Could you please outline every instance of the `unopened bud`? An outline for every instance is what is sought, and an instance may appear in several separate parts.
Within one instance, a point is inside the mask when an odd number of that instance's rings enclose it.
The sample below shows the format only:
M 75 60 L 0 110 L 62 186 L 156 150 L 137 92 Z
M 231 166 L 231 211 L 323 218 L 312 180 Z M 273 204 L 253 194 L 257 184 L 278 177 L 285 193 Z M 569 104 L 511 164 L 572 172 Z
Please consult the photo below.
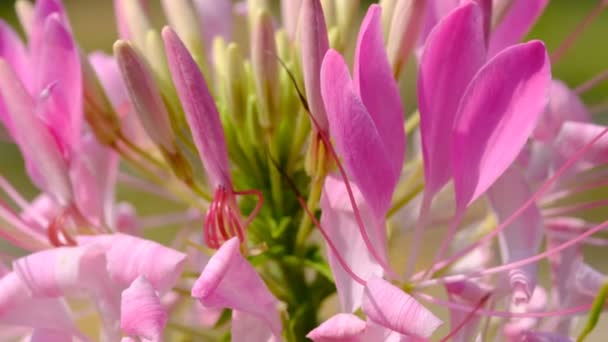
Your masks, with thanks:
M 146 46 L 146 38 L 147 34 L 152 28 L 150 21 L 142 4 L 141 0 L 122 0 L 116 2 L 117 6 L 116 10 L 118 18 L 118 25 L 121 32 L 122 38 L 131 40 L 137 48 L 144 53 Z
M 328 35 L 324 17 L 323 9 L 319 0 L 303 0 L 300 11 L 299 28 L 299 45 L 306 95 L 311 113 L 317 124 L 319 129 L 328 132 L 328 122 L 323 101 L 321 96 L 320 77 L 320 70 L 323 59 L 329 47 Z
M 253 70 L 257 96 L 259 105 L 260 123 L 263 127 L 268 127 L 272 124 L 271 116 L 277 112 L 277 102 L 279 90 L 277 57 L 275 38 L 271 15 L 267 11 L 263 10 L 258 13 L 258 15 L 252 38 L 252 66 Z
M 418 37 L 424 18 L 425 0 L 397 0 L 395 6 L 389 34 L 389 38 L 387 44 L 387 52 L 395 77 L 398 78 L 413 49 Z
M 163 7 L 168 18 L 169 22 L 186 46 L 188 50 L 195 60 L 200 69 L 202 70 L 205 77 L 210 78 L 209 70 L 205 50 L 200 24 L 194 7 L 191 0 L 163 0 Z
M 100 143 L 109 146 L 114 144 L 120 136 L 121 132 L 121 124 L 93 68 L 87 58 L 81 52 L 80 57 L 82 72 L 82 76 L 84 99 L 84 114 L 87 121 L 93 132 Z
M 281 2 L 281 8 L 282 24 L 290 40 L 296 39 L 296 35 L 301 4 L 303 0 L 285 0 Z
M 257 21 L 258 13 L 263 10 L 269 11 L 270 9 L 269 5 L 267 0 L 247 0 L 247 9 L 248 17 L 250 32 L 254 32 L 254 27 Z
M 150 68 L 147 63 L 136 50 L 128 42 L 119 40 L 114 45 L 114 53 L 116 58 L 130 98 L 135 108 L 137 114 L 146 132 L 154 143 L 161 147 L 170 154 L 175 154 L 177 151 L 174 138 L 169 119 L 169 115 L 160 95 L 160 91 L 155 82 Z
M 383 31 L 385 40 L 387 42 L 390 31 L 391 23 L 393 16 L 395 7 L 397 0 L 380 0 L 379 3 L 382 9 L 382 21 Z
M 335 2 L 337 21 L 337 26 L 339 30 L 339 43 L 338 47 L 343 50 L 346 50 L 348 43 L 352 41 L 351 39 L 351 34 L 355 25 L 355 21 L 358 13 L 360 2 L 359 0 L 334 0 Z

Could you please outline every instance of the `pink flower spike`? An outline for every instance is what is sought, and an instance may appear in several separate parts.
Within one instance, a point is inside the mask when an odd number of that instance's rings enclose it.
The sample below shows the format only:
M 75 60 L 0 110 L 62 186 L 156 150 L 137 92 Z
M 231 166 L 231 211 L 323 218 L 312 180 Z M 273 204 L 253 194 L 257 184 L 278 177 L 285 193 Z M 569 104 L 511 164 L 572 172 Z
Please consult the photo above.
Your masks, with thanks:
M 316 342 L 356 341 L 360 341 L 360 338 L 365 332 L 367 325 L 363 320 L 352 314 L 339 313 L 331 317 L 316 328 L 308 333 L 306 337 Z
M 321 69 L 321 90 L 328 116 L 331 135 L 335 142 L 336 150 L 343 160 L 348 175 L 356 183 L 364 197 L 378 217 L 384 217 L 389 207 L 398 175 L 392 162 L 385 145 L 375 124 L 368 111 L 357 94 L 344 59 L 334 50 L 329 50 L 325 56 Z
M 39 104 L 37 110 L 56 139 L 64 156 L 71 158 L 79 146 L 79 138 L 82 132 L 83 113 L 82 92 L 82 76 L 79 53 L 70 33 L 60 20 L 58 14 L 53 14 L 46 19 L 44 27 L 43 41 L 40 52 L 38 69 L 35 75 L 35 91 L 40 93 Z M 57 61 L 62 61 L 62 68 L 57 68 Z
M 218 111 L 202 74 L 195 61 L 175 32 L 170 27 L 165 27 L 162 31 L 168 62 L 177 91 L 185 111 L 187 120 L 192 131 L 193 138 L 211 182 L 214 188 L 221 186 L 227 189 L 232 189 L 228 155 L 223 128 L 221 124 Z
M 329 48 L 328 34 L 323 11 L 320 0 L 302 0 L 298 1 L 290 0 L 283 4 L 284 7 L 291 6 L 299 8 L 299 15 L 297 31 L 306 95 L 311 113 L 320 129 L 327 132 L 329 128 L 327 115 L 322 96 L 320 82 L 320 71 L 324 57 Z
M 506 49 L 491 60 L 479 71 L 467 89 L 460 104 L 458 117 L 455 122 L 451 156 L 454 169 L 454 185 L 458 210 L 462 210 L 484 193 L 515 159 L 530 136 L 547 103 L 551 78 L 550 63 L 544 46 L 539 40 Z
M 420 124 L 425 176 L 425 191 L 430 198 L 443 187 L 453 174 L 450 148 L 453 124 L 456 119 L 459 104 L 466 88 L 485 60 L 485 48 L 482 23 L 482 14 L 478 6 L 473 3 L 468 3 L 453 11 L 438 24 L 428 37 L 424 52 L 421 61 L 418 82 L 418 96 L 420 111 Z
M 378 5 L 371 5 L 362 22 L 355 52 L 353 79 L 355 90 L 368 110 L 386 150 L 393 169 L 393 174 L 398 176 L 401 172 L 405 156 L 406 142 L 404 127 L 404 111 L 397 83 L 394 79 L 392 71 L 384 45 L 382 27 L 382 8 Z
M 367 315 L 369 319 L 377 324 L 405 335 L 411 335 L 417 337 L 426 338 L 430 337 L 433 333 L 442 323 L 435 315 L 419 303 L 413 298 L 395 286 L 380 278 L 372 278 L 367 283 L 363 303 L 363 312 Z
M 0 92 L 7 110 L 13 130 L 15 139 L 24 156 L 29 173 L 34 180 L 38 180 L 39 186 L 54 197 L 59 204 L 64 206 L 70 204 L 73 197 L 66 164 L 54 138 L 34 112 L 34 101 L 29 95 L 21 82 L 17 77 L 6 61 L 0 58 Z
M 384 273 L 382 267 L 368 250 L 362 237 L 358 230 L 354 212 L 350 203 L 344 182 L 333 176 L 328 176 L 325 180 L 321 202 L 322 213 L 321 218 L 321 225 L 327 228 L 327 233 L 351 271 L 365 279 L 372 277 L 382 277 Z M 341 307 L 344 312 L 355 312 L 361 305 L 364 290 L 364 286 L 354 279 L 343 267 L 335 255 L 328 249 L 328 261 L 334 277 Z M 369 206 L 365 201 L 357 187 L 353 186 L 354 195 L 364 223 L 375 249 L 386 259 L 386 235 L 384 221 L 376 219 Z
M 532 256 L 537 253 L 543 238 L 543 222 L 540 210 L 536 205 L 532 205 L 500 233 L 500 249 L 503 262 L 508 263 Z M 521 171 L 515 167 L 509 167 L 487 192 L 490 202 L 500 222 L 505 220 L 528 200 L 532 194 L 531 190 Z M 514 302 L 520 304 L 529 300 L 536 286 L 537 263 L 533 263 L 520 268 L 515 268 L 509 271 L 508 275 Z
M 152 341 L 161 341 L 163 331 L 168 319 L 168 315 L 152 285 L 148 282 L 144 276 L 139 276 L 127 289 L 122 292 L 121 305 L 121 329 L 127 334 Z
M 511 4 L 508 7 L 508 13 L 505 14 L 502 20 L 494 29 L 492 33 L 488 50 L 488 56 L 492 57 L 504 49 L 521 41 L 541 15 L 550 0 L 510 0 Z
M 278 301 L 271 293 L 255 270 L 239 252 L 240 243 L 238 238 L 234 237 L 223 244 L 208 262 L 191 291 L 192 297 L 197 298 L 203 306 L 211 308 L 228 308 L 252 315 L 263 321 L 265 325 L 276 337 L 280 339 L 282 329 L 277 307 Z

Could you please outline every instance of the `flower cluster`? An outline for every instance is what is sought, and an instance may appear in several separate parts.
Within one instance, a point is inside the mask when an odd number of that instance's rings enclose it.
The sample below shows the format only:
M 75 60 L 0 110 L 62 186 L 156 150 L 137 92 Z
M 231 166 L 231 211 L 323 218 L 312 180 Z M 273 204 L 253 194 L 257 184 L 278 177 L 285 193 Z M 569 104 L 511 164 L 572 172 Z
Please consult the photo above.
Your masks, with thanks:
M 119 36 L 111 56 L 98 51 L 87 55 L 78 45 L 61 0 L 18 0 L 15 6 L 25 39 L 0 20 L 0 118 L 3 139 L 19 148 L 28 178 L 40 192 L 31 200 L 0 175 L 0 242 L 0 315 L 0 340 L 59 341 L 306 341 L 562 341 L 583 340 L 593 331 L 608 295 L 608 278 L 583 258 L 586 245 L 607 246 L 601 232 L 608 224 L 584 213 L 608 203 L 597 190 L 607 185 L 608 128 L 593 122 L 592 111 L 579 96 L 608 78 L 606 72 L 573 89 L 552 75 L 552 66 L 608 4 L 603 0 L 551 56 L 541 40 L 521 42 L 548 5 L 548 0 L 383 0 L 364 9 L 359 0 L 283 0 L 278 5 L 266 0 L 161 0 L 168 25 L 159 30 L 151 23 L 148 0 L 114 0 Z M 407 93 L 416 93 L 417 103 L 404 103 Z M 414 90 L 401 81 L 417 76 Z M 143 214 L 153 203 L 155 214 Z

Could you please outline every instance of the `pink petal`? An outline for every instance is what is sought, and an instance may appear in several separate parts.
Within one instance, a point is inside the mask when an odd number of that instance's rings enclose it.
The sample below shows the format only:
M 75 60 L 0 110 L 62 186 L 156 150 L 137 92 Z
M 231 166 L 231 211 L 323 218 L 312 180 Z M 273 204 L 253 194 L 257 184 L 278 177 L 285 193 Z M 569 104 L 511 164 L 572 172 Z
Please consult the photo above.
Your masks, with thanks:
M 378 5 L 371 5 L 361 25 L 355 52 L 354 73 L 353 78 L 356 91 L 368 111 L 383 142 L 393 167 L 393 174 L 400 175 L 403 164 L 406 144 L 404 126 L 404 111 L 398 87 L 393 75 L 386 51 L 384 47 L 382 24 L 382 8 Z
M 315 342 L 333 342 L 337 341 L 350 342 L 355 342 L 360 341 L 359 337 L 361 337 L 365 332 L 367 325 L 363 320 L 352 314 L 339 313 L 331 317 L 305 336 Z
M 286 0 L 281 2 L 281 12 L 282 24 L 289 38 L 293 40 L 296 38 L 297 28 L 298 30 L 299 16 L 303 11 L 300 6 L 301 6 L 303 0 Z M 320 57 L 322 58 L 325 53 Z M 204 3 L 204 0 L 200 1 Z
M 126 40 L 133 39 L 133 34 L 129 30 L 129 25 L 127 21 L 128 19 L 125 12 L 124 5 L 125 2 L 131 0 L 114 0 L 114 10 L 117 22 L 118 33 L 120 38 Z M 147 16 L 148 6 L 148 0 L 134 0 L 140 2 L 141 7 L 145 10 Z
M 448 298 L 452 301 L 459 301 L 465 303 L 469 306 L 474 307 L 492 290 L 483 284 L 478 284 L 474 281 L 466 280 L 446 284 L 446 289 L 448 294 Z M 450 326 L 452 330 L 461 325 L 465 318 L 469 320 L 452 339 L 455 342 L 464 342 L 473 341 L 478 333 L 479 323 L 482 317 L 478 316 L 471 318 L 468 317 L 469 313 L 465 311 L 451 309 L 449 310 L 450 318 Z
M 275 336 L 269 326 L 262 320 L 258 316 L 237 310 L 233 310 L 231 325 L 232 323 L 231 332 L 231 340 L 236 342 L 239 341 L 249 341 L 272 342 L 278 342 L 283 340 L 279 336 Z
M 54 330 L 48 329 L 36 329 L 32 334 L 29 342 L 69 342 L 74 340 L 72 334 L 68 334 Z
M 81 133 L 83 118 L 82 89 L 82 79 L 79 52 L 68 29 L 64 27 L 58 16 L 54 14 L 46 20 L 44 28 L 43 42 L 41 46 L 39 66 L 37 65 L 35 88 L 40 93 L 39 106 L 37 110 L 57 140 L 65 156 L 71 156 L 79 146 L 79 138 Z M 57 68 L 57 61 L 62 61 L 62 68 Z
M 463 97 L 454 127 L 452 158 L 457 207 L 465 208 L 487 190 L 515 159 L 522 149 L 546 106 L 551 78 L 549 60 L 544 46 L 539 40 L 507 49 L 496 56 L 481 69 L 472 81 Z
M 145 276 L 152 286 L 161 294 L 166 292 L 172 288 L 180 277 L 183 268 L 186 261 L 186 255 L 174 250 L 154 242 L 123 234 L 114 234 L 109 237 L 110 248 L 107 252 L 107 269 L 112 279 L 121 287 L 126 288 L 141 275 Z
M 240 246 L 240 240 L 236 237 L 225 242 L 211 258 L 192 288 L 192 296 L 198 299 L 202 305 L 212 308 L 229 308 L 256 316 L 267 325 L 276 337 L 280 337 L 282 329 L 277 309 L 278 301 L 268 289 L 253 267 L 244 259 L 239 250 Z
M 290 0 L 285 2 L 295 7 L 297 2 L 299 10 L 298 29 L 299 49 L 301 56 L 302 71 L 304 80 L 306 95 L 310 110 L 317 124 L 321 130 L 327 131 L 328 127 L 328 119 L 321 92 L 321 78 L 320 71 L 324 57 L 329 48 L 328 34 L 323 11 L 320 0 L 300 0 L 298 1 Z
M 72 320 L 68 307 L 63 301 L 53 298 L 33 298 L 31 292 L 18 275 L 14 272 L 7 274 L 0 279 L 0 324 L 41 328 L 53 329 L 66 332 L 74 332 L 77 330 Z
M 204 40 L 209 52 L 214 38 L 221 37 L 227 42 L 232 41 L 233 21 L 232 11 L 233 7 L 232 1 L 228 0 L 217 0 L 213 1 L 203 0 L 196 0 L 194 1 L 201 26 L 201 30 L 203 33 Z
M 443 18 L 446 16 L 453 10 L 461 4 L 461 0 L 431 0 L 427 2 L 425 14 L 424 22 L 419 42 L 420 45 L 425 45 L 431 32 L 439 22 Z
M 219 114 L 204 78 L 195 61 L 177 35 L 171 28 L 165 27 L 162 32 L 168 61 L 171 72 L 178 94 L 183 105 L 190 128 L 201 159 L 209 176 L 210 180 L 214 187 L 221 186 L 230 189 L 232 188 L 227 150 L 223 128 L 220 121 Z
M 400 289 L 380 278 L 372 278 L 367 283 L 363 303 L 363 310 L 370 320 L 384 327 L 406 335 L 412 335 L 416 337 L 426 338 L 430 337 L 433 333 L 442 323 L 437 317 L 414 299 Z
M 23 82 L 27 82 L 30 76 L 29 63 L 30 59 L 26 49 L 18 34 L 8 24 L 3 21 L 0 21 L 0 57 L 6 60 L 7 62 L 13 69 L 18 76 Z M 0 110 L 0 120 L 4 114 Z
M 331 135 L 335 143 L 336 150 L 340 156 L 348 174 L 357 185 L 378 218 L 384 217 L 389 207 L 394 189 L 399 175 L 395 173 L 395 169 L 384 143 L 368 111 L 357 94 L 349 75 L 348 69 L 342 57 L 335 50 L 329 50 L 324 59 L 321 70 L 321 90 L 328 116 Z
M 543 12 L 550 0 L 513 0 L 509 6 L 508 12 L 499 24 L 494 30 L 491 36 L 488 52 L 488 55 L 491 57 L 508 47 L 521 41 L 531 28 Z
M 458 8 L 452 12 L 436 26 L 429 36 L 422 56 L 418 81 L 418 94 L 426 186 L 425 190 L 430 196 L 442 188 L 452 175 L 450 149 L 453 126 L 457 113 L 459 104 L 467 86 L 475 74 L 485 61 L 485 48 L 482 21 L 482 15 L 479 7 L 471 2 Z
M 534 131 L 534 138 L 539 140 L 546 141 L 550 140 L 556 137 L 565 121 L 586 122 L 591 122 L 591 116 L 581 99 L 564 83 L 560 81 L 553 80 L 551 87 L 550 100 L 541 120 L 539 120 L 538 124 Z
M 343 182 L 332 176 L 328 176 L 325 181 L 321 203 L 322 212 L 321 221 L 322 226 L 325 227 L 330 238 L 340 252 L 343 259 L 355 274 L 364 279 L 372 277 L 380 277 L 384 274 L 382 267 L 369 252 L 361 235 Z M 362 285 L 353 280 L 351 276 L 345 271 L 333 253 L 328 251 L 328 259 L 335 281 L 342 310 L 346 312 L 355 312 L 361 305 L 364 289 Z M 376 250 L 382 255 L 386 256 L 386 234 L 383 221 L 379 222 L 374 216 L 369 206 L 365 201 L 357 187 L 353 187 L 355 198 L 369 236 Z
M 543 238 L 543 222 L 540 210 L 536 205 L 532 205 L 500 233 L 500 248 L 503 262 L 508 263 L 518 261 L 532 256 L 537 253 Z M 487 195 L 500 223 L 508 218 L 526 202 L 534 194 L 519 168 L 511 167 L 489 188 Z M 522 300 L 526 301 L 531 297 L 536 285 L 536 278 L 538 270 L 538 263 L 533 263 L 522 267 L 512 269 L 507 273 L 516 302 Z
M 157 341 L 161 341 L 163 331 L 168 319 L 168 315 L 152 285 L 148 282 L 144 276 L 139 276 L 127 289 L 122 292 L 121 307 L 121 329 L 127 334 L 148 340 Z
M 567 121 L 563 125 L 559 133 L 554 141 L 554 145 L 564 161 L 570 157 L 586 144 L 603 131 L 607 127 L 591 123 L 587 123 Z M 608 137 L 604 136 L 595 143 L 578 162 L 587 162 L 593 165 L 600 165 L 608 162 Z
M 51 134 L 34 112 L 34 102 L 15 74 L 4 60 L 0 59 L 0 95 L 3 99 L 13 128 L 14 137 L 21 150 L 28 167 L 28 171 L 32 178 L 39 181 L 39 186 L 52 195 L 59 204 L 66 205 L 72 201 L 72 191 L 68 176 L 67 166 L 61 154 L 59 147 Z

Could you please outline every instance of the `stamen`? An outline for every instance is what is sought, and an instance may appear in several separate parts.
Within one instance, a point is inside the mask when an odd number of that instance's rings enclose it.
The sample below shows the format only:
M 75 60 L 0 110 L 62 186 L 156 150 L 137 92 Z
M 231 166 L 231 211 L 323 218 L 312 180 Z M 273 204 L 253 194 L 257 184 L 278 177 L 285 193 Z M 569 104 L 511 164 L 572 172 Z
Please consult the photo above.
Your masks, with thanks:
M 578 25 L 572 32 L 553 53 L 550 58 L 553 65 L 558 62 L 557 61 L 563 57 L 563 56 L 571 47 L 580 36 L 587 27 L 597 18 L 604 8 L 608 7 L 608 0 L 601 0 L 592 10 Z
M 485 304 L 492 294 L 490 293 L 481 298 L 477 304 L 462 321 L 462 322 L 450 332 L 445 337 L 440 340 L 440 342 L 447 342 L 453 337 L 461 330 L 473 319 L 476 314 Z
M 605 200 L 591 201 L 582 203 L 578 203 L 573 205 L 563 207 L 553 208 L 543 210 L 543 215 L 550 216 L 565 216 L 570 215 L 574 213 L 599 207 L 608 205 L 608 200 L 604 199 Z
M 591 79 L 578 86 L 574 89 L 574 92 L 579 95 L 580 95 L 592 89 L 608 79 L 608 69 L 606 69 Z
M 488 234 L 469 246 L 456 253 L 450 257 L 440 262 L 435 262 L 426 272 L 422 272 L 422 275 L 427 274 L 427 271 L 431 273 L 448 265 L 468 254 L 476 248 L 491 241 L 495 237 L 504 229 L 507 227 L 533 204 L 536 200 L 551 188 L 551 187 L 559 178 L 563 174 L 577 161 L 596 143 L 605 135 L 608 133 L 608 126 L 598 134 L 590 141 L 582 147 L 556 171 L 554 175 L 541 185 L 539 189 L 517 210 L 509 217 Z M 421 274 L 417 274 L 413 277 L 416 279 Z

